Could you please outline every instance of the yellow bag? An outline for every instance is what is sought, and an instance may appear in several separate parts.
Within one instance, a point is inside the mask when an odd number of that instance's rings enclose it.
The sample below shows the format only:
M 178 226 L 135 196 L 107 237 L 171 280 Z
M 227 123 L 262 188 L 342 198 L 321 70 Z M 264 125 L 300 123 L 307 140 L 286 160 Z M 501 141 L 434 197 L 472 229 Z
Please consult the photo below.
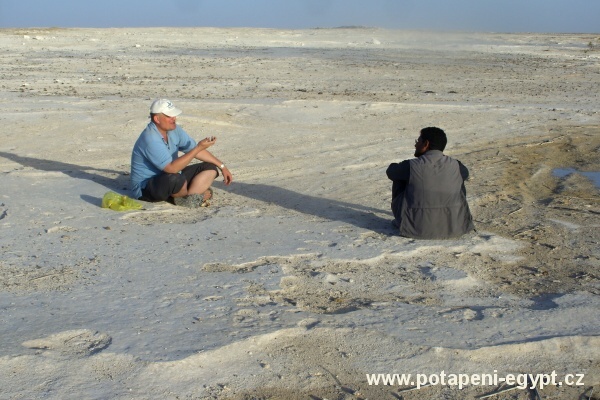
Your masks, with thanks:
M 102 200 L 102 208 L 109 208 L 116 211 L 120 211 L 137 210 L 142 208 L 144 206 L 142 204 L 132 199 L 127 196 L 118 194 L 114 192 L 107 192 L 104 196 Z

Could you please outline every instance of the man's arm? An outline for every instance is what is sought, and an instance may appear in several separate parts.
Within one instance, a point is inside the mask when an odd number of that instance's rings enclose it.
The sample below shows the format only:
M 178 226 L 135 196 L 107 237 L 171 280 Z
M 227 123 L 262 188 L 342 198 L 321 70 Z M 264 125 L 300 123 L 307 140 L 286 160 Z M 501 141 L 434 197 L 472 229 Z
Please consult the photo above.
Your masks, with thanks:
M 410 176 L 410 167 L 409 160 L 405 160 L 400 163 L 394 163 L 390 164 L 386 171 L 388 178 L 393 181 L 408 181 Z
M 207 150 L 203 150 L 196 154 L 195 158 L 201 161 L 212 163 L 221 169 L 224 181 L 225 184 L 228 185 L 230 184 L 233 178 L 232 174 L 222 161 L 221 161 L 215 156 Z M 222 170 L 221 165 L 223 165 Z
M 195 158 L 201 161 L 208 162 L 216 165 L 219 166 L 223 164 L 219 159 L 207 150 L 202 150 L 195 155 Z
M 460 173 L 463 180 L 464 181 L 468 180 L 469 178 L 469 172 L 468 168 L 463 165 L 460 161 L 458 161 Z
M 215 143 L 216 139 L 212 140 L 212 141 L 207 138 L 199 142 L 193 149 L 174 160 L 163 168 L 163 171 L 169 173 L 178 173 L 191 163 L 191 161 L 200 153 L 204 151 Z

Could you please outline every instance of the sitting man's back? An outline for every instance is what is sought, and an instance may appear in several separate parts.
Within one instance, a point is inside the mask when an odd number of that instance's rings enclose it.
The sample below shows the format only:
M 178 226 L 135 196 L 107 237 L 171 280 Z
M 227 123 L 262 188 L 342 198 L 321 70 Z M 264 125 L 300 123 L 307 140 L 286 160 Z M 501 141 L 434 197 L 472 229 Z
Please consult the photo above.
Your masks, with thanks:
M 472 218 L 466 198 L 466 190 L 464 184 L 469 174 L 468 169 L 458 161 L 442 154 L 447 141 L 444 131 L 438 128 L 432 127 L 423 129 L 415 144 L 415 159 L 406 160 L 400 163 L 391 163 L 386 172 L 388 178 L 393 181 L 392 192 L 392 210 L 395 218 L 394 223 L 402 236 L 423 239 L 441 239 L 458 237 L 474 229 Z

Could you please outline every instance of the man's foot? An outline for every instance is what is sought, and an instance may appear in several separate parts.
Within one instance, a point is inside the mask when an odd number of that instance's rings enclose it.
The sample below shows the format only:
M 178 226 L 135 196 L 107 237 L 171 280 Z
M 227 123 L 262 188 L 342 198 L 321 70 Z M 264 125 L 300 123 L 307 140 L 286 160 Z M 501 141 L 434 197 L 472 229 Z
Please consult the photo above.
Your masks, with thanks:
M 209 201 L 213 196 L 213 191 L 211 187 L 205 191 L 203 195 L 197 194 L 192 194 L 182 197 L 178 197 L 174 199 L 174 204 L 180 206 L 191 208 L 207 207 L 211 205 Z
M 210 205 L 209 201 L 204 199 L 204 196 L 197 194 L 192 194 L 187 196 L 179 197 L 175 198 L 174 201 L 175 205 L 185 207 L 192 208 L 207 207 Z

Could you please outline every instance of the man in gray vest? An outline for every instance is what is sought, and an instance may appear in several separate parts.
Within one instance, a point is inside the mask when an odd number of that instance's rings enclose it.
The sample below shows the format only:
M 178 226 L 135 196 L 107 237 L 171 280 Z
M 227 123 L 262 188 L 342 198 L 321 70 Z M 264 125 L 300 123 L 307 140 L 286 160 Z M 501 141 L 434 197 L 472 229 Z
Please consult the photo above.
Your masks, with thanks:
M 386 172 L 389 179 L 393 181 L 391 207 L 395 218 L 392 224 L 399 229 L 400 236 L 422 239 L 438 239 L 455 238 L 474 230 L 472 218 L 466 198 L 464 182 L 469 176 L 469 171 L 461 162 L 443 154 L 447 141 L 445 132 L 436 126 L 421 129 L 419 138 L 415 142 L 415 158 L 397 163 L 391 163 Z

